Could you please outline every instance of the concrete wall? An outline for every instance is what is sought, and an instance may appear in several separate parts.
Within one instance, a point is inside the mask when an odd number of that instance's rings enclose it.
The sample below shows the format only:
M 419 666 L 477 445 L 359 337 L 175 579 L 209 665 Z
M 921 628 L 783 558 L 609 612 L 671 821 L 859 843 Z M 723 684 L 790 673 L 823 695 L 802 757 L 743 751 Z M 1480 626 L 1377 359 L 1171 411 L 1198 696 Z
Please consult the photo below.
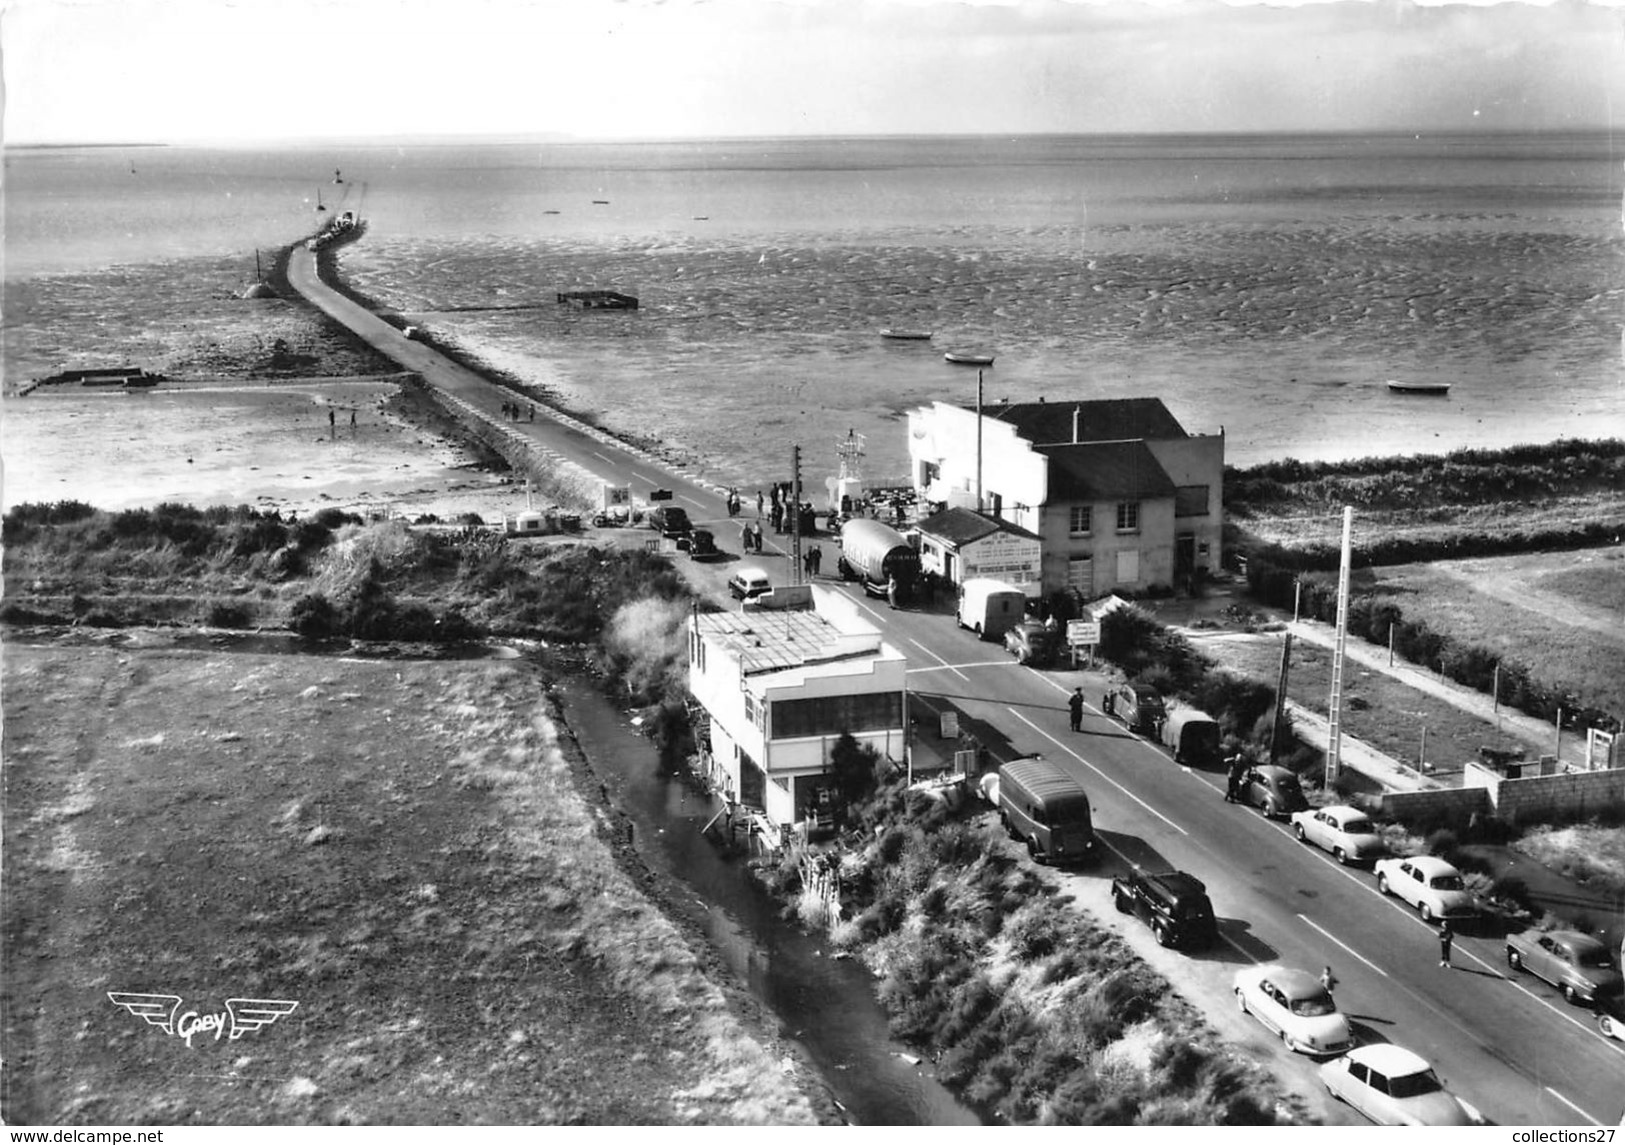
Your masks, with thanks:
M 1574 772 L 1510 779 L 1487 767 L 1469 762 L 1464 769 L 1463 787 L 1428 791 L 1386 793 L 1382 798 L 1383 813 L 1407 823 L 1448 816 L 1464 819 L 1474 812 L 1487 812 L 1508 823 L 1591 816 L 1625 807 L 1625 769 Z

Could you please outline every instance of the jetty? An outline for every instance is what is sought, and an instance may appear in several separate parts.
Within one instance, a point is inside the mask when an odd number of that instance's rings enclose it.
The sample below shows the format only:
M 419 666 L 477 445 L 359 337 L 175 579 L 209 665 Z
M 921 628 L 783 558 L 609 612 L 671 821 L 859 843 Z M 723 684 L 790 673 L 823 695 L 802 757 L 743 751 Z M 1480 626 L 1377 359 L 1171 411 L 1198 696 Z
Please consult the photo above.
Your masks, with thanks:
M 616 291 L 599 289 L 595 290 L 565 291 L 556 292 L 557 303 L 578 305 L 583 309 L 611 309 L 620 310 L 639 308 L 639 301 L 636 296 Z

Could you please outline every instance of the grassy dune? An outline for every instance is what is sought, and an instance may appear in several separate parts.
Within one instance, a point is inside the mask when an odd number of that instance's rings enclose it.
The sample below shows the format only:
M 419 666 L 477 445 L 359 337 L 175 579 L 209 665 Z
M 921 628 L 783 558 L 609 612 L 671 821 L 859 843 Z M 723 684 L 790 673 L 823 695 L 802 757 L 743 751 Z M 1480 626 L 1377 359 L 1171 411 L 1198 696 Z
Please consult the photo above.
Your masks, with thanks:
M 559 738 L 539 681 L 523 663 L 378 661 L 177 650 L 153 633 L 42 646 L 7 643 L 5 666 L 6 1119 L 7 1123 L 812 1123 L 816 1116 L 751 1007 L 719 986 L 699 946 L 676 928 L 616 861 L 617 826 L 607 808 L 583 800 L 571 775 L 582 764 Z M 296 1012 L 237 1041 L 194 1039 L 191 1048 L 109 1003 L 107 991 L 175 993 L 199 1013 L 221 1011 L 228 996 L 296 999 Z

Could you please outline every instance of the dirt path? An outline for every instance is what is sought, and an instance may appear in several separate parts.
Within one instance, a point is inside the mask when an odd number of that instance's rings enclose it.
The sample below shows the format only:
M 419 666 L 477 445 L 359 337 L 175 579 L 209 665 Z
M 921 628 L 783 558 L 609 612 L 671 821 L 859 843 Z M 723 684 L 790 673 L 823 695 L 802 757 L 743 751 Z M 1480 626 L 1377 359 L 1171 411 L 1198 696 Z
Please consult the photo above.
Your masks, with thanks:
M 1618 617 L 1587 608 L 1572 598 L 1544 591 L 1539 585 L 1540 578 L 1549 572 L 1572 567 L 1584 554 L 1551 554 L 1551 560 L 1533 564 L 1523 561 L 1514 563 L 1501 559 L 1437 561 L 1432 566 L 1476 592 L 1517 608 L 1534 613 L 1557 624 L 1579 628 L 1625 648 L 1625 626 Z

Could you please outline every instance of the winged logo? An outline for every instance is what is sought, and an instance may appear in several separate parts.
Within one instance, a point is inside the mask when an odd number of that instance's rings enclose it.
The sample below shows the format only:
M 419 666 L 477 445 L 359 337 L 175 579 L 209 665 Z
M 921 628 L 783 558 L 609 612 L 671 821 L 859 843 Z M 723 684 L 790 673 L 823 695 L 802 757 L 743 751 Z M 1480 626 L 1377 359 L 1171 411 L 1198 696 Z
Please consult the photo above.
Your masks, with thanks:
M 228 998 L 225 1003 L 232 1020 L 230 1040 L 236 1040 L 246 1033 L 274 1023 L 297 1008 L 299 1002 L 290 1000 L 240 998 Z
M 167 1034 L 174 1034 L 174 1020 L 182 999 L 175 995 L 109 991 L 107 995 L 111 1001 L 149 1024 L 160 1028 Z

